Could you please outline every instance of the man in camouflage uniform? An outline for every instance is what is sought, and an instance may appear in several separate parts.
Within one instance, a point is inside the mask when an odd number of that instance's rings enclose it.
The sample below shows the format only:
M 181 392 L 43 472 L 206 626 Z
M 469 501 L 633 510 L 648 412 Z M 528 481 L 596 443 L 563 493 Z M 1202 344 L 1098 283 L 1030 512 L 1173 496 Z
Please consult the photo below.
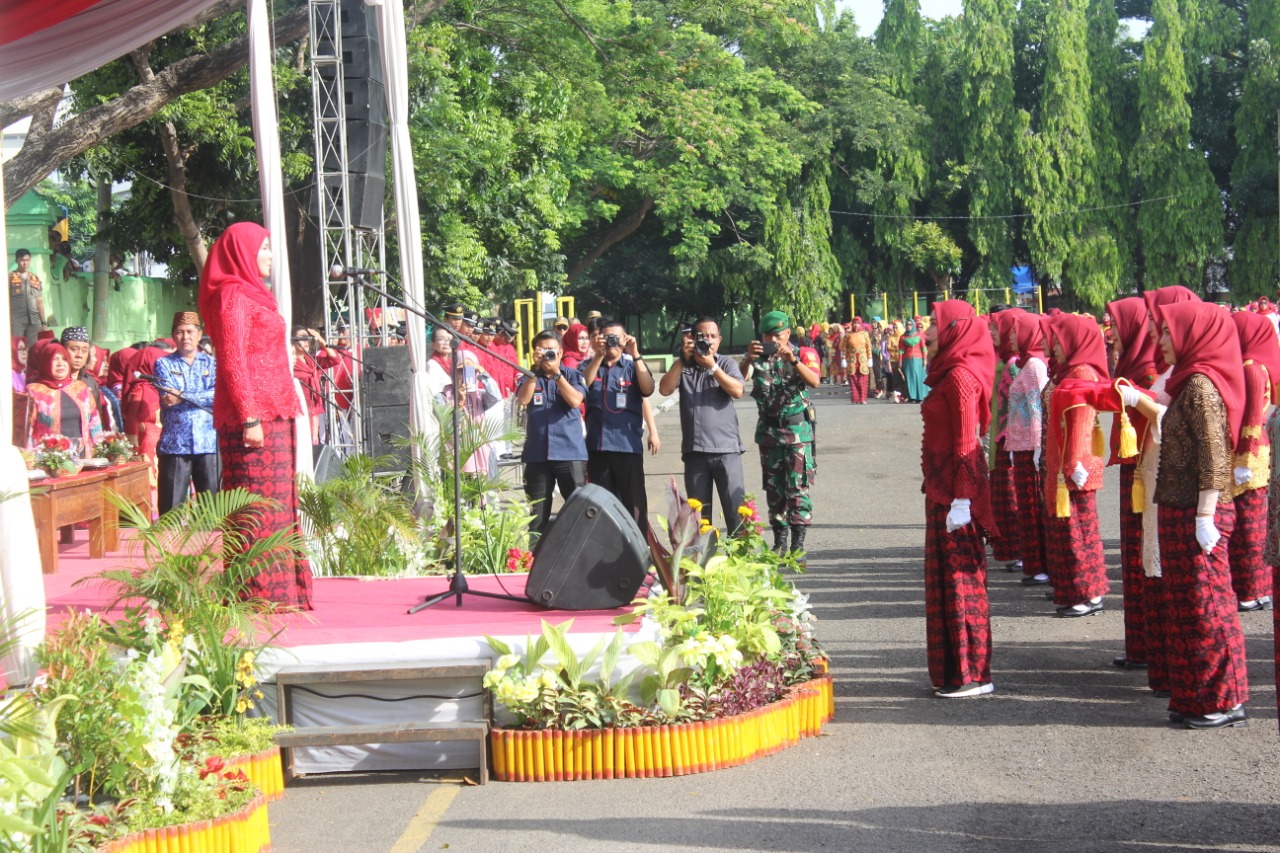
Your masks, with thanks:
M 760 452 L 769 521 L 774 537 L 774 551 L 786 553 L 788 526 L 791 534 L 790 551 L 802 552 L 812 512 L 810 487 L 816 473 L 814 450 L 814 425 L 810 419 L 809 389 L 820 383 L 820 363 L 816 351 L 808 347 L 792 348 L 790 319 L 782 311 L 772 311 L 763 316 L 758 330 L 761 339 L 751 342 L 741 366 L 744 375 L 750 375 L 759 417 L 755 436 Z

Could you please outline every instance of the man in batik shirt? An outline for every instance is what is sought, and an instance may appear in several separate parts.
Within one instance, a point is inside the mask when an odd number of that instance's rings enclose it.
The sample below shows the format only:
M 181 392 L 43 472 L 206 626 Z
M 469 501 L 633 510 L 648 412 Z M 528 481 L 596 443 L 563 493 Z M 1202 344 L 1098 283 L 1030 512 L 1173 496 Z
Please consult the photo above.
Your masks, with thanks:
M 160 384 L 162 434 L 157 447 L 159 468 L 158 485 L 158 509 L 161 514 L 183 503 L 192 487 L 198 493 L 218 490 L 220 477 L 217 435 L 213 425 L 212 410 L 216 370 L 216 358 L 200 350 L 199 345 L 203 332 L 199 315 L 194 312 L 178 312 L 173 319 L 173 335 L 177 350 L 156 360 L 156 373 Z

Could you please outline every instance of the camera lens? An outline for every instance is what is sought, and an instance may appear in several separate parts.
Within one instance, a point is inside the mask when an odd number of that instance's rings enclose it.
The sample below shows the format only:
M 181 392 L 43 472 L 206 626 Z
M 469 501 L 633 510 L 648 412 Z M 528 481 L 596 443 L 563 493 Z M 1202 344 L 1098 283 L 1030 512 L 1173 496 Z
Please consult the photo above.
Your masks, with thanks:
M 541 356 L 544 361 L 551 361 L 555 360 L 556 356 L 555 352 L 551 350 L 543 350 Z
M 611 348 L 616 348 L 621 346 L 621 341 L 618 335 L 614 334 L 610 334 L 605 337 L 605 346 Z
M 708 340 L 703 339 L 699 339 L 694 342 L 695 351 L 700 355 L 705 356 L 711 354 L 711 346 Z

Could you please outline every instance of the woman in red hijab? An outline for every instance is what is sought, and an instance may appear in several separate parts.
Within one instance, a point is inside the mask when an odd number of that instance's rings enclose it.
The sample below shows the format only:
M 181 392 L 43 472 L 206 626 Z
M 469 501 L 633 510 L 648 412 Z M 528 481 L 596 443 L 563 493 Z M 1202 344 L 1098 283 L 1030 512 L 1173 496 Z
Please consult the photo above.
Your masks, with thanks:
M 1104 457 L 1094 454 L 1093 437 L 1097 414 L 1089 405 L 1055 406 L 1053 396 L 1058 385 L 1067 380 L 1103 381 L 1109 377 L 1105 341 L 1096 320 L 1088 316 L 1060 314 L 1049 321 L 1052 362 L 1049 382 L 1042 395 L 1045 402 L 1045 484 L 1048 571 L 1059 618 L 1085 617 L 1103 611 L 1103 597 L 1109 590 L 1096 498 L 1103 481 Z
M 1134 488 L 1139 457 L 1120 458 L 1120 419 L 1113 417 L 1111 440 L 1111 455 L 1107 465 L 1120 465 L 1120 543 L 1125 635 L 1124 653 L 1112 659 L 1114 666 L 1131 669 L 1147 669 L 1146 621 L 1143 600 L 1145 577 L 1143 550 L 1145 487 Z M 1157 379 L 1156 348 L 1148 327 L 1148 308 L 1141 297 L 1128 297 L 1108 303 L 1107 310 L 1112 320 L 1113 353 L 1116 358 L 1113 378 L 1129 380 L 1137 388 L 1151 389 Z M 1128 417 L 1137 435 L 1138 449 L 1146 448 L 1148 430 L 1145 418 L 1135 410 L 1129 410 Z
M 1046 550 L 1046 522 L 1040 462 L 1043 444 L 1043 390 L 1049 380 L 1041 320 L 1040 316 L 1023 312 L 1014 317 L 1011 331 L 1019 369 L 1008 388 L 1008 414 L 1004 431 L 1005 447 L 1011 455 L 1016 499 L 1023 578 L 1021 582 L 1027 587 L 1049 583 Z
M 1171 689 L 1170 718 L 1192 728 L 1212 728 L 1244 724 L 1248 693 L 1245 649 L 1228 562 L 1228 543 L 1236 518 L 1231 497 L 1233 452 L 1244 414 L 1245 392 L 1239 336 L 1228 312 L 1215 305 L 1191 301 L 1158 307 L 1156 316 L 1161 324 L 1160 350 L 1165 362 L 1174 366 L 1167 385 L 1172 402 L 1162 421 L 1162 443 L 1155 499 L 1158 505 L 1159 541 Z
M 139 452 L 149 461 L 151 468 L 151 483 L 154 491 L 158 481 L 158 463 L 157 448 L 161 432 L 160 413 L 160 395 L 154 384 L 143 377 L 156 375 L 156 362 L 169 351 L 154 344 L 138 349 L 126 366 L 126 376 L 122 406 L 125 434 L 132 439 Z
M 255 223 L 235 223 L 212 246 L 200 280 L 199 310 L 218 354 L 213 420 L 218 431 L 223 489 L 242 488 L 271 500 L 274 504 L 259 511 L 256 525 L 245 539 L 244 546 L 283 530 L 297 531 L 297 492 L 295 482 L 297 451 L 294 421 L 301 411 L 290 364 L 285 322 L 266 280 L 271 275 L 272 258 L 268 231 Z M 247 595 L 303 609 L 311 609 L 312 574 L 302 553 L 278 556 L 247 581 Z
M 590 360 L 590 335 L 585 325 L 576 323 L 568 327 L 562 337 L 562 365 L 580 370 L 582 362 Z
M 1242 423 L 1234 448 L 1233 493 L 1236 517 L 1228 548 L 1232 583 L 1242 612 L 1262 610 L 1271 606 L 1273 588 L 1270 568 L 1263 558 L 1267 526 L 1268 487 L 1271 468 L 1271 444 L 1264 428 L 1267 414 L 1274 400 L 1273 391 L 1275 382 L 1280 380 L 1280 345 L 1274 327 L 1264 314 L 1239 311 L 1231 316 L 1237 331 L 1241 349 L 1245 395 Z
M 996 358 L 989 330 L 966 301 L 950 300 L 933 304 L 934 321 L 924 335 L 931 363 L 927 383 L 932 389 L 920 405 L 923 422 L 922 459 L 926 505 L 925 562 L 926 625 L 929 676 L 937 696 L 959 699 L 993 692 L 990 670 L 991 641 L 986 580 L 987 570 L 983 534 L 996 534 L 989 493 L 987 466 L 979 436 L 989 427 Z
M 61 344 L 53 340 L 38 341 L 30 352 L 25 393 L 31 398 L 28 408 L 27 448 L 35 448 L 45 435 L 62 435 L 74 443 L 81 442 L 82 455 L 89 456 L 102 430 L 99 415 L 87 385 L 72 375 L 69 353 Z
M 1007 564 L 1008 571 L 1021 571 L 1023 567 L 1021 556 L 1022 546 L 1018 510 L 1011 455 L 1006 446 L 1010 388 L 1020 369 L 1015 328 L 1018 316 L 1026 314 L 1021 308 L 1008 308 L 989 316 L 991 333 L 997 354 L 997 371 L 994 395 L 995 413 L 989 433 L 989 447 L 994 448 L 989 462 L 991 474 L 991 492 L 995 521 L 1000 533 L 991 540 L 993 560 Z

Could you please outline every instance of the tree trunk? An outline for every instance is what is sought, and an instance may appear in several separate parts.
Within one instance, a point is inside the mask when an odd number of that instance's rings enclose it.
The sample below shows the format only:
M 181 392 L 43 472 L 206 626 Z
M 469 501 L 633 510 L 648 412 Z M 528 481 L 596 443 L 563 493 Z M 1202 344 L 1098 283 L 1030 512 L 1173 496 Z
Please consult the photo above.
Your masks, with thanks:
M 110 272 L 111 268 L 109 246 L 106 236 L 108 232 L 112 198 L 112 181 L 109 175 L 100 175 L 97 179 L 97 239 L 95 249 L 93 278 L 94 284 L 92 323 L 92 338 L 100 342 L 111 339 L 109 324 L 109 295 L 111 288 Z
M 638 207 L 621 220 L 616 220 L 611 225 L 586 253 L 571 265 L 567 273 L 567 278 L 571 282 L 581 275 L 590 264 L 601 257 L 611 248 L 637 231 L 654 205 L 654 198 L 645 196 Z
M 169 191 L 174 209 L 175 221 L 199 276 L 207 257 L 207 249 L 201 229 L 194 216 L 185 186 L 186 177 L 185 158 L 179 144 L 176 126 L 170 121 L 163 121 L 159 129 L 161 141 L 167 164 Z M 131 52 L 132 60 L 142 82 L 146 83 L 154 80 L 155 76 L 148 59 L 150 45 Z

